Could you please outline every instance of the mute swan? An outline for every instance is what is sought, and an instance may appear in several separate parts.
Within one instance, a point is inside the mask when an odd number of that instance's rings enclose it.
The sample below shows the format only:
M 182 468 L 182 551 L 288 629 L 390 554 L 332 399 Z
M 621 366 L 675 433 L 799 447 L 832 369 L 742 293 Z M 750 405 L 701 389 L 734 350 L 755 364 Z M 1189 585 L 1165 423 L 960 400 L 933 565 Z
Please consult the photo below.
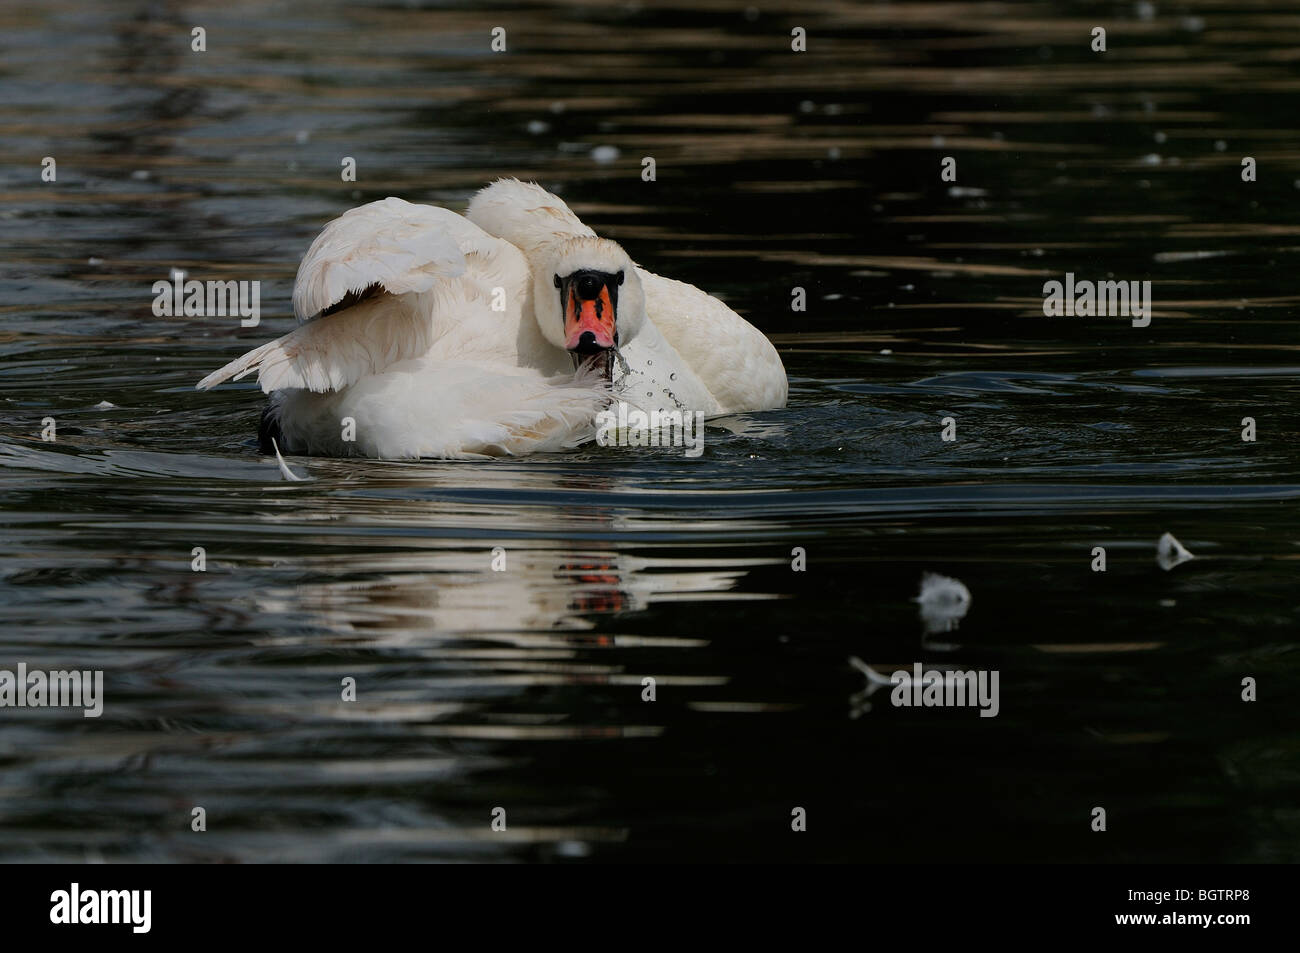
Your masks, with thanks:
M 274 437 L 285 451 L 338 456 L 471 458 L 563 449 L 592 438 L 595 415 L 616 395 L 647 412 L 680 410 L 709 416 L 785 406 L 788 382 L 780 358 L 767 338 L 718 300 L 687 284 L 652 274 L 636 266 L 618 244 L 598 238 L 558 197 L 533 184 L 503 178 L 478 192 L 463 217 L 443 208 L 417 205 L 392 197 L 355 208 L 324 226 L 299 266 L 293 296 L 299 328 L 246 354 L 198 382 L 201 390 L 256 371 L 262 390 L 271 395 L 260 429 L 264 450 Z

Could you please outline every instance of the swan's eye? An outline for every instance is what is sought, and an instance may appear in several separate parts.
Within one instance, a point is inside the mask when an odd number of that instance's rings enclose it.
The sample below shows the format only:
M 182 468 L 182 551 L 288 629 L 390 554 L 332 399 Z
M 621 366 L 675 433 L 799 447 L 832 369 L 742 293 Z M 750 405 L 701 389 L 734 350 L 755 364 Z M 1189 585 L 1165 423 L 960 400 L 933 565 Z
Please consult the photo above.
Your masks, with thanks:
M 554 276 L 554 285 L 557 289 L 561 288 L 562 284 L 560 276 L 556 273 Z
M 617 274 L 617 284 L 622 285 L 624 281 L 624 271 L 620 270 Z

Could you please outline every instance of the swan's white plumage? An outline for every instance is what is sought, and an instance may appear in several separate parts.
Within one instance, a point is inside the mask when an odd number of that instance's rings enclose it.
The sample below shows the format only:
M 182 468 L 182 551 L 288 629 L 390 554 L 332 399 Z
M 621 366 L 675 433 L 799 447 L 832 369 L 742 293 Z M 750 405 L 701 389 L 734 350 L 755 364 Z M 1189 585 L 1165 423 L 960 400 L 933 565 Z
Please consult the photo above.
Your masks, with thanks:
M 638 268 L 645 293 L 647 313 L 666 339 L 680 355 L 690 355 L 688 362 L 717 404 L 716 413 L 723 414 L 785 406 L 788 394 L 787 376 L 775 348 L 765 336 L 719 300 L 693 285 L 656 275 Z
M 595 232 L 580 221 L 562 200 L 534 183 L 525 183 L 515 179 L 500 179 L 475 195 L 466 211 L 466 219 L 488 233 L 509 242 L 530 257 L 559 240 L 583 237 L 595 237 Z
M 418 301 L 386 296 L 364 301 L 348 309 L 308 322 L 286 335 L 251 351 L 200 381 L 199 386 L 203 390 L 229 379 L 237 380 L 255 370 L 262 389 L 266 394 L 293 387 L 315 392 L 338 391 L 397 362 L 423 354 L 429 347 L 432 327 L 427 317 L 419 314 Z
M 396 364 L 384 372 L 366 377 L 345 391 L 319 395 L 297 390 L 279 391 L 272 400 L 286 443 L 301 453 L 336 456 L 359 455 L 382 458 L 472 458 L 564 450 L 593 438 L 595 414 L 609 401 L 609 392 L 601 381 L 582 375 L 547 378 L 526 368 L 508 372 L 490 365 L 423 358 Z M 431 414 L 425 402 L 431 378 L 439 381 L 439 412 Z M 343 441 L 339 421 L 348 416 L 355 422 L 355 441 Z
M 238 358 L 199 382 L 202 390 L 256 371 L 288 451 L 385 457 L 471 457 L 565 449 L 592 438 L 595 414 L 610 400 L 610 386 L 587 373 L 576 374 L 564 346 L 551 275 L 582 267 L 629 273 L 616 308 L 627 397 L 649 409 L 661 404 L 718 414 L 783 406 L 787 395 L 784 369 L 770 341 L 721 302 L 692 286 L 654 275 L 634 265 L 619 246 L 600 239 L 557 197 L 532 184 L 501 179 L 476 195 L 465 215 L 390 198 L 350 210 L 326 226 L 303 258 L 293 293 L 299 328 Z M 356 439 L 342 438 L 350 417 Z
M 417 205 L 392 197 L 349 210 L 326 225 L 304 256 L 297 274 L 293 296 L 294 311 L 299 321 L 307 322 L 351 293 L 359 293 L 376 284 L 393 295 L 429 291 L 439 279 L 460 277 L 467 267 L 460 241 L 474 237 L 465 226 L 465 219 L 443 208 Z

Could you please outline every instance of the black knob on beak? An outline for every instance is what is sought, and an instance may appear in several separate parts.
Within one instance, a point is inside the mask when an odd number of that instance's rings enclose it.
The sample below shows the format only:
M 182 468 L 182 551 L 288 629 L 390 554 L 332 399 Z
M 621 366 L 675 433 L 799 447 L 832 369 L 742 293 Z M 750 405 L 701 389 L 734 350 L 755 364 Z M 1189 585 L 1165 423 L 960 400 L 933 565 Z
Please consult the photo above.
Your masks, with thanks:
M 594 275 L 581 275 L 577 280 L 576 285 L 577 291 L 580 298 L 586 300 L 591 300 L 597 298 L 603 285 L 602 281 Z

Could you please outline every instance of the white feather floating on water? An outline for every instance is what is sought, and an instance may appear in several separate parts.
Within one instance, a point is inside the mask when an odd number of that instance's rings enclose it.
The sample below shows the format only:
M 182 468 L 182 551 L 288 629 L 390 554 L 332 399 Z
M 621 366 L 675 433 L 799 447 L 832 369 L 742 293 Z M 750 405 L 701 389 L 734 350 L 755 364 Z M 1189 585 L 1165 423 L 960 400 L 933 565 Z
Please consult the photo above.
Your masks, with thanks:
M 849 665 L 867 677 L 867 684 L 863 689 L 850 696 L 849 701 L 850 712 L 848 717 L 855 719 L 872 710 L 872 704 L 869 700 L 877 691 L 886 686 L 892 684 L 891 678 L 881 674 L 859 658 L 855 656 L 848 659 Z
M 925 626 L 926 634 L 952 631 L 969 610 L 972 598 L 966 586 L 958 579 L 928 572 L 922 576 L 920 595 L 914 600 L 920 604 L 920 614 Z
M 1182 563 L 1195 558 L 1171 533 L 1165 532 L 1158 541 L 1157 554 L 1157 561 L 1161 568 L 1167 571 Z
M 847 660 L 851 666 L 866 676 L 870 685 L 878 687 L 892 684 L 891 678 L 883 675 L 854 655 Z
M 285 479 L 289 481 L 299 482 L 311 480 L 309 477 L 301 477 L 293 473 L 283 458 L 279 450 L 278 445 L 273 437 L 272 439 L 273 447 L 280 470 Z

